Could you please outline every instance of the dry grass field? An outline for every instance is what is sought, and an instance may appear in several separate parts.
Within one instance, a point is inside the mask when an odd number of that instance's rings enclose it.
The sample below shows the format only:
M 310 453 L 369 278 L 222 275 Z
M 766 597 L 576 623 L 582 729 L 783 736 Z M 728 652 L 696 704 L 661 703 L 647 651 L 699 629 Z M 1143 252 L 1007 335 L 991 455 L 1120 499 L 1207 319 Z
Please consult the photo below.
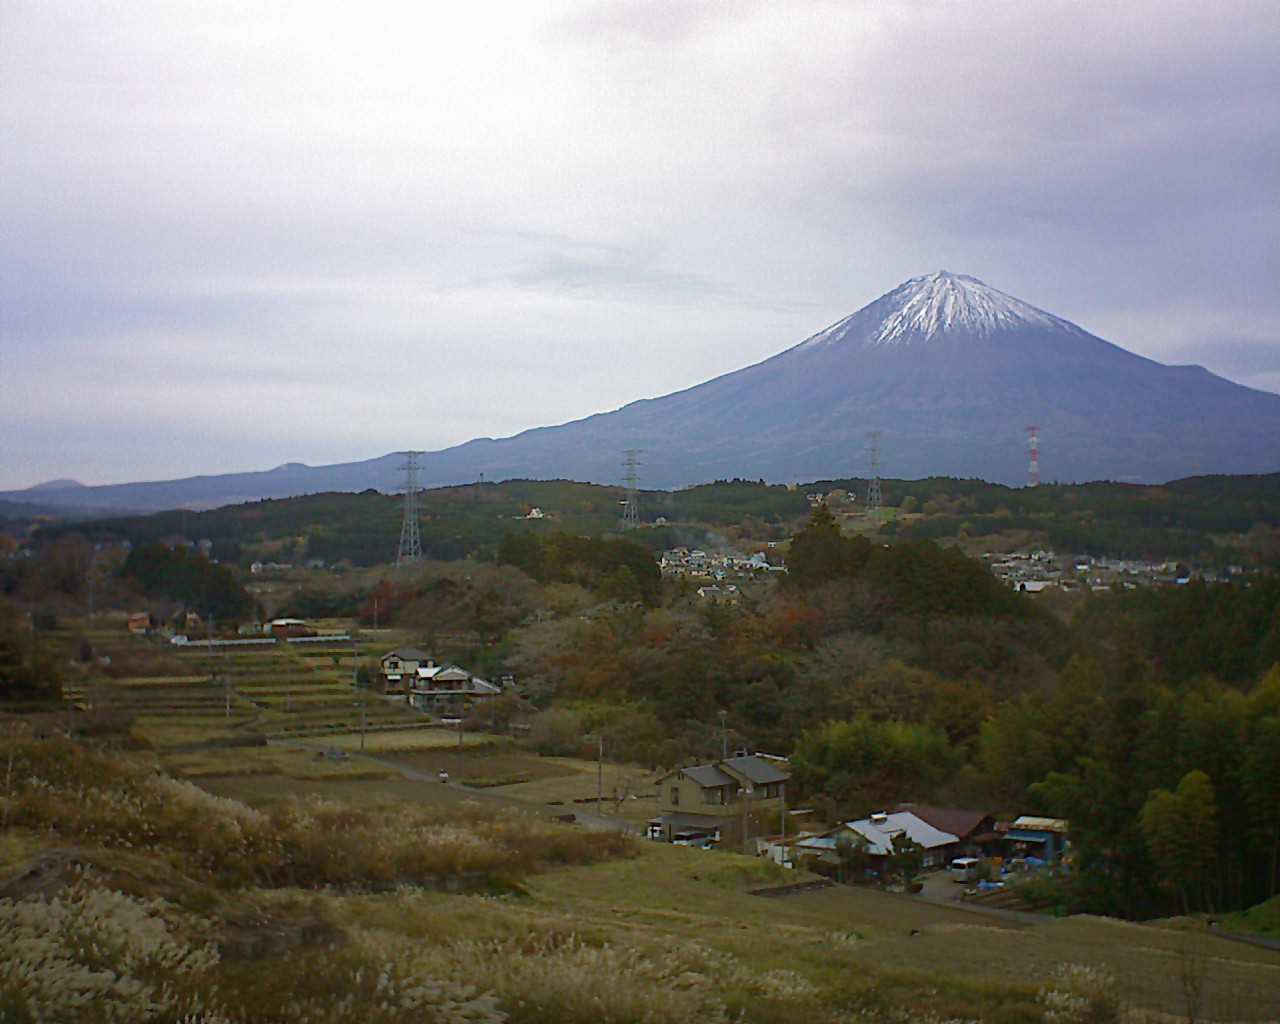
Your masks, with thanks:
M 491 745 L 493 737 L 480 733 L 463 733 L 460 740 L 456 729 L 422 725 L 411 729 L 367 733 L 364 738 L 364 750 L 372 754 L 431 751 Z M 352 752 L 361 750 L 361 736 L 358 728 L 353 731 L 323 737 L 325 745 Z
M 1187 969 L 1203 971 L 1205 1017 L 1215 1020 L 1280 1021 L 1280 955 L 1211 936 L 1084 916 L 1029 925 L 895 894 L 844 886 L 768 900 L 744 892 L 753 883 L 750 868 L 760 863 L 734 855 L 645 843 L 644 855 L 632 860 L 561 870 L 531 880 L 528 887 L 540 908 L 571 916 L 586 926 L 626 932 L 662 933 L 672 942 L 694 937 L 760 966 L 785 963 L 806 971 L 826 971 L 837 963 L 847 970 L 878 975 L 903 985 L 958 983 L 980 989 L 1012 984 L 1034 989 L 1064 964 L 1078 964 L 1112 976 L 1114 988 L 1124 1005 L 1171 1015 L 1177 1021 L 1185 1011 L 1181 978 Z M 721 875 L 729 864 L 744 865 L 741 887 L 726 886 Z
M 201 788 L 215 795 L 242 801 L 254 807 L 268 807 L 295 798 L 345 802 L 360 805 L 384 803 L 403 803 L 435 808 L 475 808 L 527 813 L 543 819 L 555 818 L 554 809 L 542 808 L 505 797 L 493 790 L 471 790 L 452 784 L 442 784 L 433 780 L 415 780 L 392 776 L 384 779 L 352 778 L 289 777 L 277 774 L 240 776 L 210 776 L 195 780 Z
M 82 698 L 132 709 L 134 734 L 154 748 L 130 784 L 154 802 L 142 806 L 103 780 L 103 793 L 138 820 L 126 843 L 84 857 L 113 869 L 140 892 L 222 843 L 227 861 L 272 877 L 271 846 L 264 842 L 251 859 L 233 837 L 281 827 L 307 836 L 314 870 L 342 870 L 343 884 L 225 886 L 217 892 L 185 882 L 209 913 L 226 913 L 229 921 L 319 922 L 343 943 L 227 965 L 221 983 L 254 991 L 263 1020 L 299 1018 L 337 1022 L 365 973 L 374 978 L 384 961 L 407 977 L 447 978 L 459 990 L 483 993 L 515 1024 L 616 1021 L 817 1024 L 839 1021 L 990 1021 L 994 1024 L 1185 1021 L 1189 982 L 1202 987 L 1201 1021 L 1280 1021 L 1280 954 L 1196 932 L 1085 917 L 1035 922 L 848 886 L 774 898 L 749 895 L 751 889 L 805 879 L 756 858 L 617 839 L 625 853 L 580 863 L 573 845 L 604 838 L 547 821 L 576 809 L 595 812 L 598 767 L 593 761 L 539 757 L 504 739 L 445 730 L 349 686 L 350 659 L 280 648 L 214 659 L 193 650 L 183 657 L 191 671 L 91 681 Z M 5 877 L 50 846 L 91 845 L 120 827 L 111 814 L 85 806 L 86 830 L 70 828 L 79 787 L 99 783 L 77 776 L 73 758 L 48 762 L 69 775 L 62 804 L 25 776 L 0 794 L 0 867 Z M 451 895 L 401 883 L 382 846 L 409 863 L 421 842 L 449 849 L 459 864 L 485 863 L 502 853 L 509 831 L 522 842 L 562 852 L 503 882 L 505 896 Z M 657 811 L 652 773 L 605 764 L 603 813 L 640 824 Z M 351 881 L 351 862 L 326 859 L 351 822 L 366 830 L 353 857 L 368 857 L 385 892 Z M 149 812 L 165 823 L 173 849 L 162 866 L 150 865 Z M 178 750 L 174 747 L 254 734 L 275 736 L 270 746 Z M 305 1014 L 270 1003 L 270 991 L 318 992 Z M 378 807 L 405 819 L 384 837 L 367 817 Z M 233 680 L 232 714 L 226 715 L 226 690 L 209 683 L 208 671 L 225 671 Z M 376 726 L 360 742 L 358 701 Z M 154 765 L 199 787 L 155 777 Z M 184 800 L 201 813 L 180 812 L 171 801 Z M 344 759 L 322 756 L 330 748 L 350 752 Z M 1119 1001 L 1090 1001 L 1095 990 Z M 396 1021 L 424 1019 L 406 1010 Z M 451 783 L 433 779 L 443 767 Z
M 195 780 L 211 777 L 230 777 L 274 775 L 289 779 L 385 779 L 398 776 L 393 770 L 364 760 L 329 758 L 318 750 L 274 746 L 260 747 L 217 748 L 192 752 L 162 754 L 161 762 L 168 771 L 180 777 Z
M 499 792 L 517 799 L 533 803 L 562 804 L 568 811 L 576 807 L 595 812 L 598 791 L 604 793 L 599 812 L 639 825 L 646 822 L 659 812 L 654 783 L 655 773 L 635 766 L 604 764 L 602 769 L 594 762 L 570 758 L 538 758 L 557 769 L 554 773 L 546 771 L 528 781 L 501 787 Z
M 1183 1008 L 1182 978 L 1188 970 L 1203 974 L 1205 1020 L 1272 1021 L 1280 1018 L 1280 955 L 1210 936 L 1083 916 L 1034 924 L 869 889 L 842 887 L 768 900 L 746 894 L 749 887 L 791 882 L 802 877 L 750 858 L 641 842 L 636 858 L 548 872 L 526 882 L 533 909 L 573 929 L 617 944 L 701 942 L 764 970 L 791 968 L 818 978 L 838 967 L 904 992 L 923 985 L 956 986 L 958 1001 L 981 1000 L 983 991 L 1023 987 L 1030 994 L 1064 964 L 1079 965 L 1103 977 L 1125 1005 L 1177 1019 Z M 342 801 L 401 800 L 439 808 L 509 808 L 549 816 L 566 809 L 546 805 L 545 795 L 572 792 L 594 778 L 595 764 L 509 752 L 441 752 L 405 756 L 415 770 L 431 772 L 444 766 L 455 780 L 480 768 L 499 774 L 540 771 L 541 777 L 528 783 L 477 790 L 408 780 L 326 780 L 261 776 L 201 779 L 201 784 L 212 792 L 265 807 L 288 797 L 316 797 Z
M 443 747 L 428 751 L 412 751 L 398 752 L 385 758 L 388 763 L 404 766 L 415 771 L 435 773 L 443 769 L 458 783 L 492 789 L 505 795 L 518 797 L 517 787 L 512 785 L 492 786 L 493 781 L 516 779 L 541 780 L 576 775 L 576 770 L 557 758 L 545 758 L 527 752 L 510 742 L 500 740 L 482 744 L 478 743 L 460 750 L 455 747 Z

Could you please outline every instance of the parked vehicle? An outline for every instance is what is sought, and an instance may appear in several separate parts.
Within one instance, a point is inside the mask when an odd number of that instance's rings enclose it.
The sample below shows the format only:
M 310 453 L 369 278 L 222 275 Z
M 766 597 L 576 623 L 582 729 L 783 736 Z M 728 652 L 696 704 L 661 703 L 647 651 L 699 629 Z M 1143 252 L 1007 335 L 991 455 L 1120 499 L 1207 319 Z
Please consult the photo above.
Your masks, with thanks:
M 715 848 L 715 838 L 713 834 L 692 830 L 682 830 L 674 833 L 672 839 L 672 844 L 707 849 Z
M 952 880 L 956 882 L 966 883 L 977 881 L 979 876 L 980 859 L 973 857 L 960 857 L 952 860 L 949 868 Z

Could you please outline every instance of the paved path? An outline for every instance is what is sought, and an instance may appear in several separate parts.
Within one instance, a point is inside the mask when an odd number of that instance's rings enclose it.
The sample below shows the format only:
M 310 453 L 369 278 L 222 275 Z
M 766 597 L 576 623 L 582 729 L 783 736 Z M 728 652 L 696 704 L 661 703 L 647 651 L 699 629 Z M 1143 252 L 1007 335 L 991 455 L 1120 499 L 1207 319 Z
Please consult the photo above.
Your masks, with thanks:
M 1023 924 L 1043 925 L 1056 919 L 1051 915 L 983 906 L 961 900 L 958 896 L 965 886 L 953 882 L 947 871 L 939 871 L 921 877 L 923 888 L 920 894 L 905 894 L 907 898 L 936 904 L 963 911 Z

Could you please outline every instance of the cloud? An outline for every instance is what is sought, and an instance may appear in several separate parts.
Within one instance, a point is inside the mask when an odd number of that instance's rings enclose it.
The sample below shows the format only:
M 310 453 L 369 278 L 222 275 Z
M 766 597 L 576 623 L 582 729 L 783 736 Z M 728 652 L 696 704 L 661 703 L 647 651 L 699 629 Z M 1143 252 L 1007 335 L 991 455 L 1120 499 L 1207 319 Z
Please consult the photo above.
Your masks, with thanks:
M 700 34 L 723 27 L 725 23 L 746 17 L 761 4 L 744 0 L 721 0 L 717 2 L 698 2 L 694 0 L 654 0 L 646 4 L 589 3 L 555 23 L 554 34 L 593 45 L 616 43 L 620 41 L 668 46 L 688 41 Z
M 405 6 L 140 0 L 130 5 L 12 0 L 0 9 L 0 125 L 7 151 L 0 191 L 0 428 L 19 457 L 0 465 L 0 487 L 73 472 L 97 480 L 240 468 L 443 444 L 571 418 L 695 383 L 782 350 L 914 275 L 942 267 L 970 273 L 1136 351 L 1264 379 L 1280 316 L 1280 206 L 1277 202 L 1280 7 L 1270 2 L 1192 3 L 701 3 Z M 389 410 L 397 387 L 414 396 Z M 1257 363 L 1228 346 L 1249 343 Z

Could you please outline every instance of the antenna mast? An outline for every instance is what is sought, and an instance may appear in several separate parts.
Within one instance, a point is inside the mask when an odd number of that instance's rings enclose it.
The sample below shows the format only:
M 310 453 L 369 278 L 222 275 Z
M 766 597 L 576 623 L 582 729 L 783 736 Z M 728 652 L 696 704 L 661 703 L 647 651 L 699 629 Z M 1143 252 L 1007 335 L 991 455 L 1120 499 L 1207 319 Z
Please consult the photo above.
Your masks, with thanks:
M 867 489 L 866 508 L 866 515 L 871 516 L 879 513 L 882 501 L 880 473 L 881 464 L 880 457 L 880 451 L 881 431 L 872 431 L 867 434 L 868 442 L 867 455 L 869 476 Z
M 407 451 L 402 453 L 405 457 L 405 463 L 401 468 L 405 475 L 405 489 L 403 507 L 402 527 L 396 564 L 416 563 L 422 558 L 417 503 L 417 457 L 424 453 L 420 451 Z
M 624 481 L 626 488 L 626 497 L 623 502 L 622 529 L 633 529 L 639 527 L 638 470 L 640 449 L 629 449 L 624 452 L 626 457 L 623 464 L 624 472 Z
M 1040 427 L 1036 425 L 1029 425 L 1025 428 L 1027 435 L 1027 444 L 1029 452 L 1028 475 L 1028 487 L 1037 487 L 1040 483 L 1039 454 L 1039 437 Z

